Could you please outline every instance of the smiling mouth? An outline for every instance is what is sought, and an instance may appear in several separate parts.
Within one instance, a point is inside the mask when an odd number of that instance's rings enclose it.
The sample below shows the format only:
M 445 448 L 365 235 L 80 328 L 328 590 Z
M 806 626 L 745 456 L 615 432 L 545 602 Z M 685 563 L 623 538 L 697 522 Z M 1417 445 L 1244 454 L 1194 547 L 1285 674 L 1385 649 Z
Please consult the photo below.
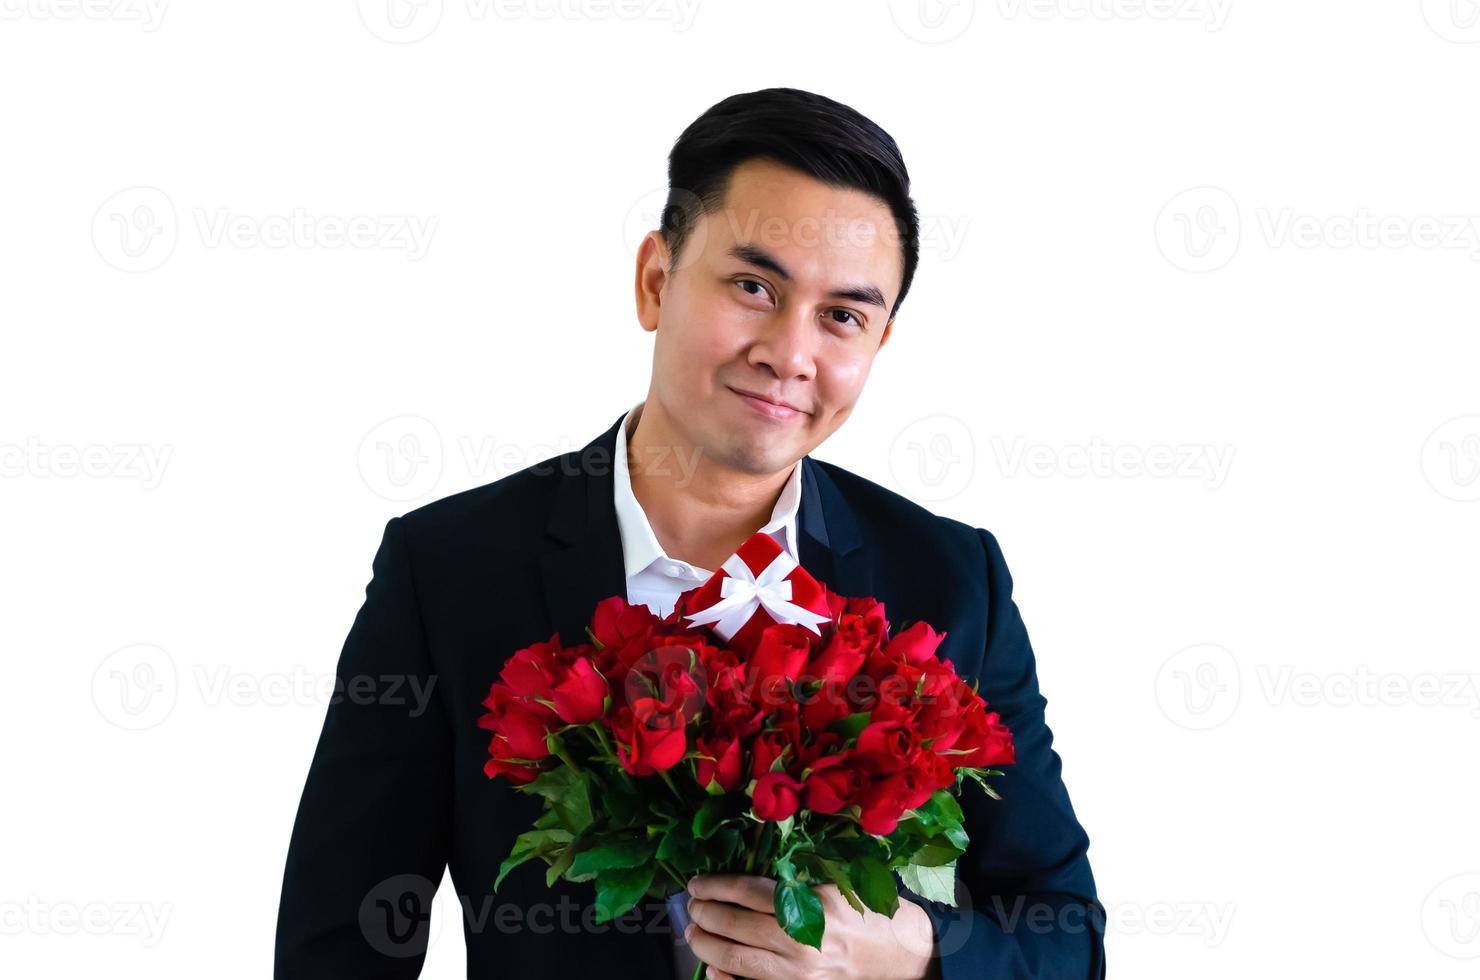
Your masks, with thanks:
M 796 408 L 776 404 L 738 389 L 730 388 L 743 402 L 764 416 L 778 420 L 789 420 L 801 415 L 807 414 Z

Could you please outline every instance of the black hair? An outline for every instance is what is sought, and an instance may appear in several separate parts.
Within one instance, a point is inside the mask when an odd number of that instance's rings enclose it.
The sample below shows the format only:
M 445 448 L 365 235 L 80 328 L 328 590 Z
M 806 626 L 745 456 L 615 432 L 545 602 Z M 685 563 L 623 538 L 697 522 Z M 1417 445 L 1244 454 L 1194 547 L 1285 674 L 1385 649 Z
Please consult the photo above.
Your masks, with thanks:
M 669 155 L 669 192 L 659 227 L 675 267 L 683 247 L 701 216 L 721 209 L 733 170 L 748 159 L 769 158 L 798 170 L 832 186 L 860 190 L 883 200 L 892 212 L 903 254 L 901 287 L 889 316 L 893 318 L 910 287 L 919 257 L 919 223 L 916 208 L 910 196 L 908 172 L 894 139 L 875 123 L 852 108 L 818 94 L 792 88 L 772 88 L 731 96 L 710 107 L 681 133 Z

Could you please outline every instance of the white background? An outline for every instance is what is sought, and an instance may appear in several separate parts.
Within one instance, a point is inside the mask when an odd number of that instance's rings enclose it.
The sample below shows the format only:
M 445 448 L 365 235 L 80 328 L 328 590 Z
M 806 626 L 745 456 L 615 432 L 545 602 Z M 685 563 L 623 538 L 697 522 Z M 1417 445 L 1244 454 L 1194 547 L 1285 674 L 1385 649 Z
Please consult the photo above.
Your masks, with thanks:
M 589 442 L 646 392 L 651 340 L 632 313 L 632 245 L 656 217 L 670 144 L 688 122 L 724 95 L 782 84 L 823 92 L 875 118 L 902 146 L 925 224 L 921 269 L 853 420 L 815 453 L 1000 537 L 1035 649 L 1051 725 L 1110 920 L 1109 960 L 1114 977 L 1473 976 L 1480 953 L 1480 839 L 1475 835 L 1480 555 L 1480 195 L 1476 183 L 1480 10 L 1469 3 L 1066 0 L 1046 3 L 720 2 L 336 4 L 1 0 L 0 197 L 0 577 L 5 663 L 0 695 L 6 791 L 0 814 L 0 970 L 15 977 L 268 975 L 284 854 L 333 669 L 387 518 Z M 462 975 L 460 928 L 446 920 L 424 976 Z M 359 221 L 392 237 L 340 245 L 334 228 Z

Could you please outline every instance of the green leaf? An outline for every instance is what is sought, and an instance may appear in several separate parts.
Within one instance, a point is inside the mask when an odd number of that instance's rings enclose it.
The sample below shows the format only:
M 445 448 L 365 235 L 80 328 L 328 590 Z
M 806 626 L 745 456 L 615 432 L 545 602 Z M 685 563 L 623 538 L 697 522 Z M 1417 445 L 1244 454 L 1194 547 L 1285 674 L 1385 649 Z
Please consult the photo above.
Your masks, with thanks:
M 920 897 L 956 907 L 956 865 L 954 861 L 947 864 L 934 867 L 928 867 L 912 864 L 899 869 L 899 875 L 905 886 Z
M 561 766 L 545 772 L 520 790 L 544 796 L 548 804 L 559 816 L 564 829 L 578 835 L 593 822 L 586 775 L 566 766 Z
M 695 813 L 691 825 L 693 837 L 700 840 L 707 839 L 726 821 L 739 816 L 750 804 L 748 797 L 733 793 L 723 796 L 712 796 L 706 799 Z
M 899 898 L 897 885 L 888 867 L 880 859 L 869 857 L 858 857 L 849 863 L 849 877 L 860 898 L 866 906 L 876 912 L 892 917 L 897 909 Z
M 839 734 L 846 740 L 855 739 L 869 723 L 871 716 L 871 711 L 864 711 L 848 715 L 829 724 L 827 730 Z
M 820 900 L 809 886 L 793 878 L 783 878 L 778 880 L 774 893 L 774 906 L 776 919 L 786 933 L 798 942 L 820 950 L 825 926 L 824 913 Z
M 817 858 L 826 878 L 836 885 L 851 907 L 862 916 L 866 915 L 867 909 L 860 899 L 849 878 L 846 867 L 836 862 L 825 859 Z
M 574 837 L 563 829 L 537 829 L 525 832 L 517 837 L 509 855 L 501 864 L 493 886 L 496 891 L 504 878 L 512 869 L 528 860 L 550 853 L 571 842 Z
M 697 865 L 697 849 L 692 833 L 692 827 L 690 821 L 679 821 L 666 831 L 656 852 L 657 860 L 674 862 L 682 869 L 691 868 Z
M 553 887 L 555 883 L 569 868 L 577 852 L 575 843 L 562 850 L 560 856 L 551 864 L 546 873 L 546 887 Z
M 650 860 L 654 851 L 649 843 L 635 840 L 619 840 L 580 851 L 573 860 L 571 871 L 575 874 L 599 873 L 611 869 L 636 867 Z
M 920 847 L 911 857 L 910 863 L 924 867 L 938 867 L 953 862 L 964 853 L 964 848 L 958 848 L 954 846 L 944 837 L 938 837 Z
M 605 923 L 622 915 L 636 905 L 646 892 L 654 877 L 657 866 L 653 861 L 635 867 L 606 869 L 597 873 L 596 896 L 596 924 Z

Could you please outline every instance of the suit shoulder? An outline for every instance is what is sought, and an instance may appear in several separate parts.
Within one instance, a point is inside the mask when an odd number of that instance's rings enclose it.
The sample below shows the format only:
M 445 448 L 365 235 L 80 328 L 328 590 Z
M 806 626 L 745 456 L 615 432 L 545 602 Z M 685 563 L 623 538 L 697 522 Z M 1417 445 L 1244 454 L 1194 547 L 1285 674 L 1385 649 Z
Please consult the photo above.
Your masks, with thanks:
M 451 494 L 408 511 L 400 517 L 409 534 L 424 542 L 491 533 L 517 536 L 517 532 L 542 531 L 562 473 L 570 472 L 579 452 L 573 451 L 545 459 L 486 484 Z
M 945 536 L 961 544 L 979 547 L 977 540 L 979 529 L 959 520 L 936 514 L 920 504 L 895 491 L 832 463 L 814 459 L 815 463 L 830 477 L 847 500 L 865 519 L 876 526 L 893 526 L 903 528 L 910 533 L 931 532 Z

